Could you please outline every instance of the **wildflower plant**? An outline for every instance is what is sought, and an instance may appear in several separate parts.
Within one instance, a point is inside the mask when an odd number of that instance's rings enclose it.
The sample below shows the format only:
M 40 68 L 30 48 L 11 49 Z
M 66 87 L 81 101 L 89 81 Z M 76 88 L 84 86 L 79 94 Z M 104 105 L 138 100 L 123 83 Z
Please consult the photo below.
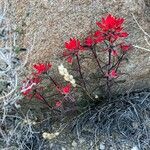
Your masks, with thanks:
M 65 109 L 65 104 L 69 102 L 77 102 L 79 98 L 77 92 L 80 91 L 83 96 L 83 100 L 86 99 L 87 105 L 88 107 L 91 102 L 99 100 L 99 96 L 93 94 L 95 89 L 96 91 L 101 85 L 106 94 L 103 94 L 110 100 L 112 96 L 112 88 L 116 81 L 114 81 L 122 75 L 120 68 L 121 64 L 126 60 L 126 56 L 127 52 L 131 49 L 131 45 L 126 43 L 124 39 L 129 35 L 123 28 L 124 19 L 115 17 L 110 14 L 104 18 L 100 21 L 96 22 L 98 29 L 94 32 L 81 41 L 74 37 L 69 40 L 65 42 L 65 48 L 63 52 L 63 56 L 65 60 L 69 63 L 71 69 L 67 69 L 62 63 L 58 67 L 58 71 L 61 79 L 56 78 L 52 73 L 53 65 L 49 63 L 41 63 L 33 65 L 33 69 L 36 71 L 26 81 L 21 89 L 22 94 L 30 99 L 35 98 L 39 100 L 48 106 L 52 111 L 56 110 Z M 83 63 L 86 58 L 89 58 L 89 62 L 95 62 L 96 72 L 96 83 L 90 85 L 90 82 L 87 78 L 86 71 L 84 67 Z M 92 78 L 90 75 L 90 79 L 92 82 Z

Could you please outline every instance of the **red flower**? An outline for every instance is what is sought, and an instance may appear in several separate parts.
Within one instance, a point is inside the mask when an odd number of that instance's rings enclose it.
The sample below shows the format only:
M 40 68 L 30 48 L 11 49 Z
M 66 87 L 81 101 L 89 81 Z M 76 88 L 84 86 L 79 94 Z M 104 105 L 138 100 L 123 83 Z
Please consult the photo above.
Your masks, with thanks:
M 110 78 L 117 78 L 118 76 L 117 71 L 116 73 L 116 69 L 115 71 L 114 69 L 110 71 L 109 74 L 107 72 L 106 76 Z
M 55 105 L 56 107 L 57 108 L 62 106 L 62 102 L 61 101 L 57 101 Z
M 127 45 L 125 43 L 121 43 L 120 46 L 120 47 L 123 52 L 127 52 L 131 47 L 131 44 Z
M 122 29 L 122 25 L 124 21 L 124 19 L 122 18 L 118 18 L 118 19 L 113 16 L 110 14 L 105 18 L 102 18 L 102 22 L 101 23 L 99 22 L 96 23 L 102 30 L 106 32 L 110 30 L 111 29 L 115 29 L 115 30 L 120 32 Z
M 118 51 L 116 50 L 112 50 L 112 56 L 118 56 Z
M 93 45 L 95 43 L 92 37 L 88 36 L 85 40 L 85 41 L 86 46 L 90 46 L 89 47 Z
M 68 63 L 72 64 L 73 60 L 73 56 L 72 58 L 71 56 L 67 58 Z
M 75 50 L 79 49 L 80 45 L 80 41 L 79 40 L 74 38 L 70 38 L 70 41 L 69 42 L 65 42 L 65 45 L 66 49 L 71 50 Z
M 102 18 L 102 21 L 100 22 L 96 22 L 96 23 L 100 28 L 100 33 L 102 33 L 102 37 L 103 37 L 107 40 L 109 40 L 112 44 L 115 41 L 120 37 L 127 37 L 128 35 L 128 33 L 126 32 L 122 32 L 123 28 L 122 25 L 124 21 L 124 19 L 122 18 L 117 18 L 113 16 L 110 13 L 106 18 Z
M 66 86 L 61 89 L 61 93 L 67 95 L 65 94 L 69 94 L 71 89 L 71 85 L 69 84 L 66 85 Z
M 37 71 L 37 75 L 38 73 L 39 75 L 43 73 L 48 71 L 52 66 L 50 63 L 42 64 L 44 63 L 38 63 L 40 64 L 36 64 L 32 67 Z
M 123 33 L 119 33 L 119 37 L 127 37 L 128 35 L 128 33 L 126 32 L 121 32 Z
M 79 40 L 74 38 L 70 38 L 70 41 L 69 42 L 65 42 L 65 46 L 66 50 L 63 52 L 63 56 L 67 58 L 68 63 L 72 64 L 73 60 L 73 56 L 76 55 L 78 55 L 79 51 L 83 51 L 84 50 L 82 46 L 80 45 L 80 41 Z
M 94 37 L 95 43 L 99 43 L 103 41 L 104 41 L 103 33 L 101 31 L 97 30 L 94 34 Z

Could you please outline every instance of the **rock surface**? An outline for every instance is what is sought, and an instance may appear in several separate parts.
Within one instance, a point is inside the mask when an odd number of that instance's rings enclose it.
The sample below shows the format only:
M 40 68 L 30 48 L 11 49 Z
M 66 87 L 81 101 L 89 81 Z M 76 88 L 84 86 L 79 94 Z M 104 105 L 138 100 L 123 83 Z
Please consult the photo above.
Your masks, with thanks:
M 29 58 L 28 66 L 31 66 L 34 62 L 50 61 L 55 63 L 59 63 L 60 61 L 59 57 L 64 48 L 64 41 L 68 40 L 71 37 L 77 37 L 81 39 L 87 35 L 91 30 L 96 28 L 95 21 L 100 19 L 108 13 L 121 17 L 123 17 L 126 19 L 125 28 L 130 34 L 129 38 L 127 39 L 131 44 L 150 49 L 150 45 L 149 47 L 144 39 L 144 35 L 135 22 L 132 16 L 132 12 L 137 19 L 139 23 L 146 32 L 150 33 L 150 5 L 149 0 L 105 0 L 107 1 L 99 0 L 22 0 L 24 1 L 16 0 L 9 0 L 8 11 L 8 17 L 12 18 L 12 23 L 15 25 L 17 30 L 21 32 L 19 38 L 18 45 L 22 47 L 29 48 L 32 40 L 36 32 L 35 43 L 34 48 Z M 125 78 L 127 79 L 127 82 L 125 83 L 126 87 L 133 88 L 137 88 L 148 87 L 150 84 L 150 52 L 140 49 L 134 48 L 129 56 L 129 63 L 122 68 L 124 72 L 128 74 Z M 1 0 L 1 4 L 5 1 Z

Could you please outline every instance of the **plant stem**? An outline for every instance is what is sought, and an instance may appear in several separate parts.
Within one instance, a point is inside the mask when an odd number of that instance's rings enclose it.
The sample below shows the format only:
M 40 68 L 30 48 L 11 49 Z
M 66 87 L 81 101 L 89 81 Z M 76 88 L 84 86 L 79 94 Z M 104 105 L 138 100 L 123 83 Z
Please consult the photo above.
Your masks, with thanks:
M 109 56 L 108 61 L 108 65 L 107 70 L 108 76 L 109 74 L 111 69 L 110 67 L 111 63 L 111 53 L 112 51 L 110 47 L 109 50 L 109 54 L 108 58 Z M 109 101 L 111 98 L 111 94 L 110 83 L 109 76 L 107 78 L 107 89 Z
M 96 52 L 93 48 L 92 46 L 91 50 L 95 59 L 97 63 L 99 68 L 103 75 L 105 75 L 99 61 L 97 57 L 97 56 Z
M 42 99 L 45 104 L 52 110 L 52 108 L 43 96 L 44 95 L 42 95 L 38 92 L 36 90 L 36 92 Z
M 79 73 L 83 83 L 85 90 L 87 91 L 86 85 L 81 71 L 81 67 L 79 57 L 77 54 L 76 57 L 77 60 Z
M 117 71 L 122 60 L 125 54 L 124 52 L 122 55 L 118 60 L 114 66 L 112 66 L 112 68 L 116 67 L 116 71 Z
M 52 81 L 55 86 L 59 91 L 60 94 L 63 95 L 63 93 L 61 93 L 61 89 L 58 84 L 52 77 L 48 75 L 49 79 Z
M 60 111 L 56 109 L 52 109 L 52 108 L 46 100 L 43 95 L 42 95 L 38 92 L 36 91 L 37 94 L 41 97 L 43 101 L 49 108 L 49 109 L 53 111 L 54 110 L 58 112 L 60 112 Z
M 58 84 L 56 82 L 52 77 L 48 75 L 49 78 L 57 88 L 59 88 Z

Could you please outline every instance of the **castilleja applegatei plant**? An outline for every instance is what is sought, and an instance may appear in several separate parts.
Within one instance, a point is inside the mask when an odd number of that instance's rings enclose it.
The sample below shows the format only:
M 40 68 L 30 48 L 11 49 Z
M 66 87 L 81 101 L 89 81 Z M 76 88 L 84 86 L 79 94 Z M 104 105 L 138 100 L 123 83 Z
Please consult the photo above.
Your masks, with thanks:
M 33 67 L 36 72 L 32 73 L 31 78 L 28 78 L 23 84 L 21 91 L 23 95 L 31 99 L 34 98 L 39 100 L 48 106 L 52 110 L 57 110 L 61 108 L 64 109 L 65 103 L 70 101 L 75 102 L 78 98 L 72 93 L 76 93 L 78 89 L 82 89 L 86 93 L 90 100 L 96 100 L 89 87 L 85 78 L 81 61 L 83 59 L 81 55 L 91 54 L 92 58 L 95 62 L 95 65 L 98 67 L 99 77 L 105 81 L 105 85 L 108 99 L 111 99 L 111 88 L 113 81 L 117 79 L 122 74 L 119 69 L 120 66 L 125 59 L 127 52 L 131 49 L 131 45 L 126 43 L 124 39 L 128 37 L 128 33 L 123 30 L 123 24 L 125 20 L 122 18 L 117 18 L 109 14 L 99 22 L 96 22 L 97 26 L 98 26 L 98 30 L 87 36 L 84 40 L 80 41 L 80 40 L 74 37 L 69 40 L 70 41 L 65 42 L 65 49 L 63 53 L 64 59 L 73 67 L 78 67 L 75 69 L 76 73 L 74 76 L 70 74 L 66 68 L 61 64 L 58 68 L 59 74 L 64 78 L 63 82 L 57 81 L 55 77 L 50 73 L 52 68 L 52 64 L 48 63 L 35 64 Z M 105 62 L 99 58 L 103 57 L 98 55 L 100 51 L 105 53 L 106 58 Z M 44 83 L 43 80 L 47 80 Z M 101 44 L 101 48 L 99 48 Z

